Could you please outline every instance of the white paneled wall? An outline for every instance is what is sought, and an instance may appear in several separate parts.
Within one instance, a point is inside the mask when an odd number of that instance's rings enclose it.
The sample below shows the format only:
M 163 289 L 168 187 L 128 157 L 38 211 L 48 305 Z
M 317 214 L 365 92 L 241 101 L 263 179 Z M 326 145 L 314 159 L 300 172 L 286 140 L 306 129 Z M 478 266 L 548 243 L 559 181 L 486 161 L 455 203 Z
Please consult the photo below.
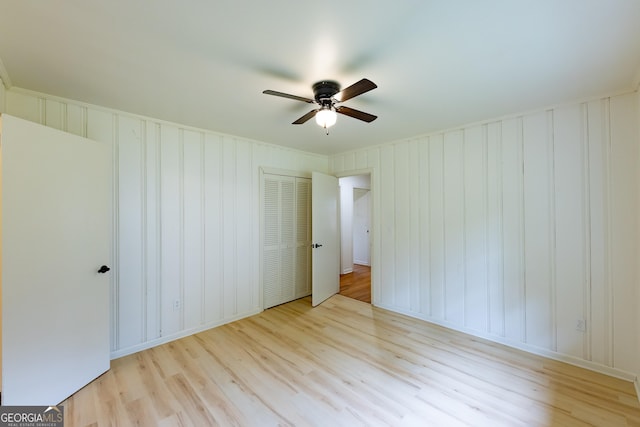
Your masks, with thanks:
M 635 93 L 543 110 L 331 157 L 330 170 L 337 174 L 370 169 L 372 181 L 373 301 L 377 305 L 533 351 L 623 376 L 640 372 L 640 290 L 637 282 L 640 263 L 638 215 L 640 196 L 638 181 L 640 96 Z M 195 129 L 17 89 L 5 90 L 0 84 L 0 111 L 113 145 L 114 177 L 113 324 L 112 355 L 119 356 L 260 311 L 259 166 L 306 172 L 329 170 L 328 158 Z M 576 329 L 578 322 L 586 324 L 585 333 Z
M 114 230 L 112 306 L 112 356 L 120 356 L 261 311 L 260 284 L 259 167 L 267 167 L 306 172 L 328 170 L 328 158 L 320 156 L 186 127 L 12 88 L 6 95 L 6 113 L 111 144 L 114 152 Z
M 523 348 L 630 378 L 640 371 L 638 351 L 640 336 L 638 266 L 638 212 L 639 128 L 638 95 L 634 93 L 544 110 L 334 156 L 330 160 L 331 172 L 338 174 L 369 167 L 372 171 L 374 254 L 373 260 L 374 304 Z

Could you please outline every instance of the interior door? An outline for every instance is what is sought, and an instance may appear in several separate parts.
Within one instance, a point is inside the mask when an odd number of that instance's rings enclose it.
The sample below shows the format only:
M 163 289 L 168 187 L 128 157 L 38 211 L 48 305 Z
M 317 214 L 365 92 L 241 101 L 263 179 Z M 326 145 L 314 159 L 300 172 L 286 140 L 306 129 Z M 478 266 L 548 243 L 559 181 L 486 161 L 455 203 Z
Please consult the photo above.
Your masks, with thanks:
M 56 405 L 109 368 L 109 274 L 99 273 L 101 266 L 108 263 L 110 251 L 110 149 L 106 145 L 2 114 L 1 119 L 2 179 L 2 405 Z
M 339 217 L 338 212 L 339 191 L 338 178 L 317 172 L 313 172 L 312 177 L 312 281 L 312 305 L 317 306 L 331 296 L 339 292 L 339 277 L 340 253 L 338 221 Z

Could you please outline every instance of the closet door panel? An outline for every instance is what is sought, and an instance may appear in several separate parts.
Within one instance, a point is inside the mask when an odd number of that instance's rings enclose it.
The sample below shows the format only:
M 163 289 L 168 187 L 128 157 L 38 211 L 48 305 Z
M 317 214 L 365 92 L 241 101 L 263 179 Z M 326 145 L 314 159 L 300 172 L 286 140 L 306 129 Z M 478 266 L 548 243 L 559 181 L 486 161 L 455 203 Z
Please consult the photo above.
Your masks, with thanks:
M 263 250 L 262 254 L 263 266 L 262 274 L 263 282 L 263 307 L 268 308 L 309 295 L 311 290 L 310 275 L 310 225 L 311 179 L 265 174 L 263 180 Z
M 296 242 L 295 265 L 295 298 L 300 298 L 311 294 L 311 223 L 311 180 L 306 178 L 296 178 Z
M 273 177 L 265 174 L 263 186 L 263 275 L 264 297 L 263 304 L 264 308 L 268 308 L 278 304 L 280 299 L 280 232 L 280 190 L 281 184 L 277 177 Z

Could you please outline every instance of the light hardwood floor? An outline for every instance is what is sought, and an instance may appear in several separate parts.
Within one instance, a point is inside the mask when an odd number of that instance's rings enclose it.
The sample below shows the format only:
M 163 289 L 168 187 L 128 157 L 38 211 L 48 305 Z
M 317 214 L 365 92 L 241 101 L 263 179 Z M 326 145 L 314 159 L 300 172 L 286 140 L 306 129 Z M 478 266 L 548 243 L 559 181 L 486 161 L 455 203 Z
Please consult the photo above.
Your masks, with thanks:
M 640 406 L 631 383 L 519 351 L 397 314 L 337 294 L 318 307 L 311 309 L 309 297 L 269 309 L 258 315 L 112 361 L 111 370 L 64 402 L 68 426 L 210 426 L 509 426 L 573 426 L 592 425 L 611 426 L 640 425 Z

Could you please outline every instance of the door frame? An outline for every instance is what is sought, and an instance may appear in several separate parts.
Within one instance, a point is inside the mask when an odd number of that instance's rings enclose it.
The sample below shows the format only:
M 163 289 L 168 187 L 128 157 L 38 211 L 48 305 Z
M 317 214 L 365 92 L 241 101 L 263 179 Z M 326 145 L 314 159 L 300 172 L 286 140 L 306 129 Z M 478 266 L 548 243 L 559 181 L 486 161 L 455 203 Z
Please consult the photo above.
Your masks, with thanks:
M 371 259 L 371 295 L 372 299 L 371 304 L 376 306 L 379 299 L 379 287 L 377 283 L 379 264 L 379 251 L 377 247 L 377 237 L 379 234 L 379 225 L 377 219 L 377 199 L 378 177 L 375 167 L 349 170 L 338 172 L 328 172 L 328 174 L 340 178 L 358 175 L 364 175 L 369 174 L 371 178 L 371 218 L 370 241 L 371 251 L 370 255 Z M 264 290 L 263 275 L 264 271 L 263 256 L 264 207 L 262 203 L 264 180 L 264 174 L 270 174 L 306 178 L 311 178 L 311 172 L 305 172 L 293 170 L 260 166 L 259 169 L 259 232 L 259 273 L 260 277 L 259 288 L 259 305 L 264 311 Z
M 375 307 L 380 299 L 378 294 L 379 292 L 379 287 L 377 284 L 377 278 L 379 277 L 378 270 L 380 264 L 377 245 L 377 237 L 379 234 L 379 225 L 377 219 L 377 199 L 378 177 L 375 168 L 361 168 L 329 173 L 338 178 L 342 178 L 360 175 L 370 175 L 371 186 L 370 191 L 371 203 L 370 216 L 370 252 L 371 284 L 371 304 Z

